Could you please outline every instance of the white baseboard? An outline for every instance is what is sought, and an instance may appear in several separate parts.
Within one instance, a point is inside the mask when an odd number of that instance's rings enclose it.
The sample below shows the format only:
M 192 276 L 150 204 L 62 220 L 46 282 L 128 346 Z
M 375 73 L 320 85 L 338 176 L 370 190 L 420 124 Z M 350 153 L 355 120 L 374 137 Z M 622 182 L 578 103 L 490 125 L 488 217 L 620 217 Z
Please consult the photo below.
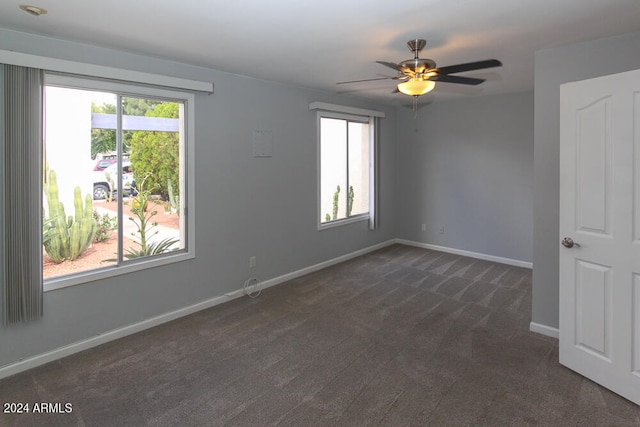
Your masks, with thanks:
M 331 266 L 351 259 L 374 251 L 391 245 L 396 243 L 394 239 L 353 252 L 298 270 L 278 277 L 261 282 L 261 287 L 266 288 L 309 274 Z
M 540 324 L 534 322 L 530 322 L 530 331 L 537 333 L 554 338 L 559 339 L 559 329 Z
M 0 367 L 0 379 L 16 374 L 21 372 L 103 344 L 159 325 L 194 313 L 234 299 L 238 297 L 242 296 L 242 289 L 220 296 L 186 307 L 144 320 L 140 322 L 120 328 L 96 335 L 96 336 L 44 353 L 7 365 Z
M 0 367 L 0 379 L 4 378 L 91 348 L 162 324 L 232 300 L 244 295 L 244 290 L 241 288 L 234 291 L 176 310 L 153 317 L 134 324 L 103 333 L 87 339 L 7 365 Z M 261 289 L 268 288 L 322 269 L 388 246 L 396 242 L 391 240 L 350 253 L 274 278 L 259 283 Z
M 519 260 L 501 257 L 480 253 L 446 247 L 425 243 L 402 239 L 395 239 L 395 243 L 418 247 L 428 249 L 459 255 L 494 262 L 520 267 L 531 269 L 533 268 L 533 263 Z

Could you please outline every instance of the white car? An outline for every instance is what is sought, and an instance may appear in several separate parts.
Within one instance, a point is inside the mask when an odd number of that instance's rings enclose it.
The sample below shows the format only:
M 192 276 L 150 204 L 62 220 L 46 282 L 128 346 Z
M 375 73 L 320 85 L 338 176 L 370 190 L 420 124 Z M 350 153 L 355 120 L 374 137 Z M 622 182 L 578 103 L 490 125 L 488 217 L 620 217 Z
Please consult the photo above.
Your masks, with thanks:
M 102 200 L 108 198 L 110 192 L 113 190 L 112 197 L 116 197 L 119 183 L 117 177 L 117 164 L 113 164 L 101 171 L 97 171 L 93 172 L 94 176 L 93 191 L 93 200 Z M 135 184 L 130 162 L 128 161 L 122 161 L 122 179 L 124 191 L 123 195 L 136 195 Z M 110 180 L 114 183 L 112 188 Z

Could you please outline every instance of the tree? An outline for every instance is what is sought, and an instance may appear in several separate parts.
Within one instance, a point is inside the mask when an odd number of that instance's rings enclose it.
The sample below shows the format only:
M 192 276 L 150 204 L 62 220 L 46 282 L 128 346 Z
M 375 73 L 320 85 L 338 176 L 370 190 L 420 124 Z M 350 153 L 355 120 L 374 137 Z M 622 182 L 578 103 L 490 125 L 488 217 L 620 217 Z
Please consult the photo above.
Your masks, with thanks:
M 140 98 L 123 97 L 123 115 L 142 116 L 146 116 L 148 112 L 156 108 L 156 106 L 164 104 L 162 101 L 152 100 Z M 161 117 L 159 116 L 151 116 L 154 117 Z
M 111 152 L 116 150 L 116 133 L 115 129 L 91 129 L 91 156 L 94 160 L 98 154 Z M 115 105 L 107 104 L 103 104 L 99 106 L 92 102 L 91 109 L 91 113 L 114 114 L 116 113 L 116 109 Z
M 147 188 L 152 189 L 154 193 L 160 194 L 164 200 L 168 200 L 168 181 L 179 183 L 179 135 L 175 132 L 145 131 L 137 131 L 132 134 L 130 160 L 137 178 L 145 175 Z M 179 107 L 177 103 L 165 102 L 155 105 L 144 114 L 148 117 L 169 118 L 179 118 Z M 174 191 L 178 197 L 179 186 L 174 186 Z
M 112 152 L 116 150 L 116 129 L 92 129 L 91 134 L 91 155 L 94 160 L 98 154 Z M 158 105 L 162 105 L 161 101 L 150 100 L 141 98 L 122 97 L 122 113 L 125 115 L 140 116 L 144 116 Z M 116 106 L 112 104 L 108 104 L 104 103 L 99 106 L 92 102 L 91 109 L 91 113 L 108 114 L 116 115 Z M 130 153 L 130 142 L 134 132 L 132 131 L 123 131 L 123 153 Z

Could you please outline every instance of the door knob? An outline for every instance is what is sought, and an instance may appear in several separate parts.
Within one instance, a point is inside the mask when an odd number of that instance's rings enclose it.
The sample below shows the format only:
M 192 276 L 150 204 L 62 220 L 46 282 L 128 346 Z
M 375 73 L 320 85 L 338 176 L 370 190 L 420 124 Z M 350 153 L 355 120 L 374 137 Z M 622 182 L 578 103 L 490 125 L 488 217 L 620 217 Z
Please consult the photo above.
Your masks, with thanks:
M 562 245 L 567 248 L 580 247 L 580 245 L 579 244 L 574 242 L 572 238 L 568 237 L 564 237 L 561 242 Z

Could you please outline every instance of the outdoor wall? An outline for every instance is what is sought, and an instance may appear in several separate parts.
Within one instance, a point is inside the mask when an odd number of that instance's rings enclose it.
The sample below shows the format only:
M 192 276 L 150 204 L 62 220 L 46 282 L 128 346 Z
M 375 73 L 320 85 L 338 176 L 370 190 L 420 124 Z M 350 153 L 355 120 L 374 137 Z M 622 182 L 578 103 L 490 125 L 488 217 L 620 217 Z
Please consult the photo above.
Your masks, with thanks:
M 532 224 L 533 200 L 533 93 L 525 93 L 484 96 L 431 104 L 421 108 L 416 119 L 408 108 L 398 114 L 397 209 L 399 238 L 531 263 L 533 248 Z M 426 224 L 426 231 L 421 230 L 421 224 Z
M 370 138 L 370 128 L 368 123 L 347 124 L 344 120 L 338 121 L 332 119 L 328 121 L 323 120 L 324 124 L 321 132 L 320 167 L 320 222 L 327 222 L 327 216 L 333 219 L 334 199 L 338 186 L 340 186 L 337 203 L 337 219 L 344 219 L 347 215 L 347 196 L 351 186 L 354 190 L 354 196 L 351 214 L 354 215 L 369 212 L 370 208 L 369 198 L 370 182 L 369 172 L 370 152 L 369 148 Z M 345 148 L 348 144 L 349 155 L 346 155 Z M 348 187 L 344 184 L 349 181 Z
M 86 92 L 63 90 L 54 87 L 48 89 L 45 97 L 47 116 L 47 123 L 45 133 L 45 138 L 47 149 L 43 155 L 50 170 L 55 171 L 59 191 L 59 200 L 64 206 L 66 215 L 73 215 L 74 197 L 73 190 L 76 186 L 80 187 L 83 201 L 86 195 L 92 195 L 93 191 L 92 169 L 95 162 L 91 161 L 91 146 L 89 142 L 91 137 L 91 101 Z M 45 210 L 48 203 L 45 199 Z
M 196 259 L 108 279 L 47 292 L 44 296 L 44 317 L 39 321 L 8 327 L 0 325 L 0 367 L 74 343 L 240 289 L 249 276 L 267 280 L 395 238 L 395 109 L 352 98 L 298 88 L 167 61 L 0 29 L 0 49 L 17 51 L 133 70 L 215 82 L 215 95 L 196 94 L 195 165 L 195 199 Z M 312 100 L 385 111 L 388 117 L 381 120 L 381 191 L 382 205 L 379 230 L 369 231 L 367 221 L 321 231 L 317 231 L 317 144 L 316 113 L 307 107 Z M 255 130 L 270 131 L 273 135 L 273 158 L 256 158 L 252 157 L 252 137 Z M 249 256 L 257 256 L 257 268 L 249 269 Z
M 533 301 L 532 321 L 538 324 L 558 329 L 559 321 L 559 265 L 558 261 L 560 240 L 559 231 L 559 179 L 560 85 L 567 82 L 576 81 L 627 71 L 640 68 L 640 32 L 537 51 L 535 58 L 535 126 L 534 159 L 534 239 Z

